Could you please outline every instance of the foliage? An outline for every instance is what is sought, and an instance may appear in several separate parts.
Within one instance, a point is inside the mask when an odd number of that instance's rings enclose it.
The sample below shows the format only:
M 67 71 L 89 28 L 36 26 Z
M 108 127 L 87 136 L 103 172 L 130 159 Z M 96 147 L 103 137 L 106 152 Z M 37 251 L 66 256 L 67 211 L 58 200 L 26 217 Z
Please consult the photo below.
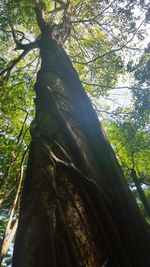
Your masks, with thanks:
M 132 107 L 130 109 L 122 108 L 117 109 L 115 117 L 109 121 L 109 124 L 105 122 L 108 136 L 112 144 L 116 154 L 123 168 L 129 183 L 132 188 L 133 188 L 134 194 L 140 206 L 142 206 L 141 201 L 135 187 L 131 174 L 131 169 L 135 169 L 136 173 L 138 174 L 139 180 L 146 194 L 148 201 L 150 192 L 149 190 L 150 180 L 150 168 L 149 163 L 150 153 L 149 124 L 150 104 L 149 97 L 150 91 L 149 84 L 149 62 L 150 58 L 149 53 L 145 52 L 140 58 L 138 63 L 136 64 L 130 62 L 128 65 L 128 70 L 133 73 L 135 79 L 133 84 L 131 88 L 133 103 Z M 142 207 L 144 215 L 145 211 Z

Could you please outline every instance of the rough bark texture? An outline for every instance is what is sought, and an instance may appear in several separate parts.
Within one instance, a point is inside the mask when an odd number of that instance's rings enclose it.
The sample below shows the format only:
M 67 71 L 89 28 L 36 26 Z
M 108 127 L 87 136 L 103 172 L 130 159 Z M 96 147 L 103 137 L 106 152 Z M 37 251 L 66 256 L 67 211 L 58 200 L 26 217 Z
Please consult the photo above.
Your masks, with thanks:
M 51 33 L 48 27 L 43 32 L 39 44 L 42 62 L 35 86 L 36 97 L 35 101 L 36 107 L 36 115 L 31 127 L 32 140 L 31 144 L 27 172 L 23 192 L 19 223 L 15 244 L 13 262 L 13 267 L 77 267 L 81 266 L 92 267 L 108 266 L 113 267 L 150 267 L 150 240 L 149 231 L 124 181 L 123 175 L 111 148 L 104 134 L 90 101 L 83 88 L 77 74 L 63 48 L 51 37 Z

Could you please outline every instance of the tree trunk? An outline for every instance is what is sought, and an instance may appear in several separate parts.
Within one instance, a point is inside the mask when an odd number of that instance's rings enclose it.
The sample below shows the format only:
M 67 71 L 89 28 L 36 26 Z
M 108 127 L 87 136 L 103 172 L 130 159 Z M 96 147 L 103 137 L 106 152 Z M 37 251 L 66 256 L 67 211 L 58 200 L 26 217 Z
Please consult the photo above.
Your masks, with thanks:
M 42 62 L 35 86 L 36 97 L 35 101 L 36 109 L 36 115 L 31 127 L 32 140 L 30 150 L 27 171 L 23 191 L 19 222 L 15 243 L 13 262 L 13 267 L 39 267 L 43 266 L 56 267 L 77 267 L 81 266 L 94 267 L 107 266 L 111 267 L 150 266 L 150 257 L 149 250 L 150 242 L 149 231 L 125 182 L 120 168 L 112 150 L 104 134 L 90 101 L 83 88 L 76 71 L 62 47 L 51 37 L 48 26 L 42 34 L 39 44 Z
M 141 183 L 138 177 L 137 176 L 135 169 L 133 169 L 135 168 L 131 169 L 131 175 L 133 182 L 134 182 L 137 189 L 137 190 L 142 202 L 148 217 L 150 218 L 150 205 L 146 197 L 144 190 L 142 188 Z

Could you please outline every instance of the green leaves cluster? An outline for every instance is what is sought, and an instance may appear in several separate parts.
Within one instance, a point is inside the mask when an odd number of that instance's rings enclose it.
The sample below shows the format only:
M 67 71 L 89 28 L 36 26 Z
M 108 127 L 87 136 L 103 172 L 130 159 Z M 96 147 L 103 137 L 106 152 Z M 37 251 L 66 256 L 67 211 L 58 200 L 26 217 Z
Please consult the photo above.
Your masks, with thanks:
M 149 190 L 150 180 L 150 168 L 149 164 L 150 152 L 149 122 L 150 110 L 150 94 L 149 71 L 149 65 L 150 55 L 146 51 L 140 58 L 138 63 L 130 65 L 130 72 L 132 72 L 135 78 L 134 83 L 131 87 L 132 96 L 133 102 L 132 107 L 129 109 L 124 108 L 116 110 L 116 116 L 107 123 L 105 121 L 104 125 L 107 131 L 108 136 L 120 163 L 122 166 L 126 177 L 133 191 L 138 203 L 142 208 L 144 215 L 147 216 L 142 206 L 142 203 L 137 192 L 135 185 L 132 179 L 131 170 L 132 168 L 136 171 L 139 181 L 144 190 L 149 202 L 150 188 Z

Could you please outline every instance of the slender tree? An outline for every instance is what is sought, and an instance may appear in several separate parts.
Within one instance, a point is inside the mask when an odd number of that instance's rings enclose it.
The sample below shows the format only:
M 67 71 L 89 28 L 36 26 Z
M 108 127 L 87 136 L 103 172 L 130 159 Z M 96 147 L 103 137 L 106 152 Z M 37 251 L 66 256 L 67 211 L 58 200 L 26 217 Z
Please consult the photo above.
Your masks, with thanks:
M 14 39 L 18 48 L 23 51 L 18 58 L 11 63 L 1 74 L 8 78 L 13 67 L 32 49 L 38 47 L 40 51 L 41 65 L 34 87 L 35 93 L 35 117 L 31 125 L 31 141 L 27 169 L 24 184 L 17 232 L 15 242 L 13 261 L 13 267 L 30 266 L 49 266 L 53 267 L 74 266 L 115 266 L 144 266 L 148 267 L 150 263 L 149 248 L 150 242 L 149 229 L 141 216 L 137 206 L 125 182 L 122 172 L 94 111 L 90 101 L 70 60 L 62 46 L 62 37 L 60 41 L 61 25 L 47 22 L 45 16 L 45 4 L 34 0 L 36 18 L 40 31 L 38 39 L 34 42 L 25 44 L 18 41 L 16 33 L 11 24 Z M 58 8 L 66 10 L 70 2 L 54 1 L 59 4 Z

